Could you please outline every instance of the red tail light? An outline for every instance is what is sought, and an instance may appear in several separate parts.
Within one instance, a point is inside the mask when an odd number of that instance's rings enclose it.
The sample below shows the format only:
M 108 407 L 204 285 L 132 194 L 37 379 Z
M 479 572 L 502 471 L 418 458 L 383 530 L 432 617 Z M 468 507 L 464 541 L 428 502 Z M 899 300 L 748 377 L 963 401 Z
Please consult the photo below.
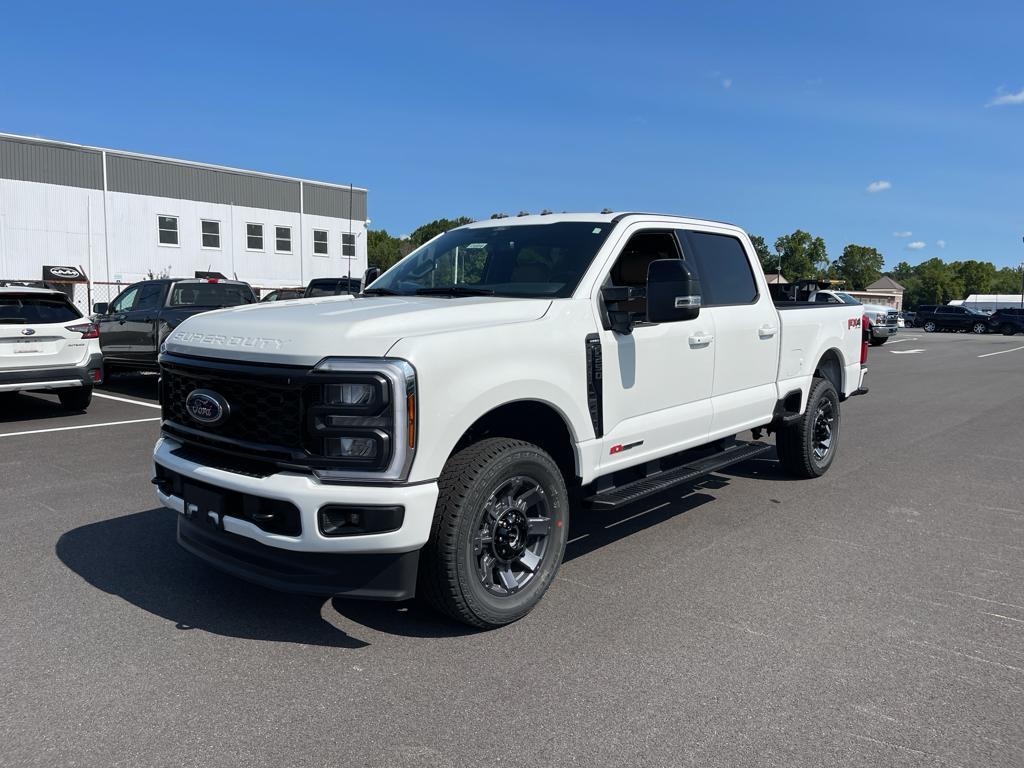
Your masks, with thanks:
M 95 323 L 85 323 L 66 327 L 69 331 L 81 333 L 83 339 L 91 339 L 99 337 L 99 326 Z
M 205 281 L 208 283 L 217 283 L 220 281 L 216 278 L 209 278 Z
M 868 317 L 865 313 L 862 318 L 862 336 L 861 357 L 860 361 L 862 366 L 867 365 L 870 333 L 870 322 Z

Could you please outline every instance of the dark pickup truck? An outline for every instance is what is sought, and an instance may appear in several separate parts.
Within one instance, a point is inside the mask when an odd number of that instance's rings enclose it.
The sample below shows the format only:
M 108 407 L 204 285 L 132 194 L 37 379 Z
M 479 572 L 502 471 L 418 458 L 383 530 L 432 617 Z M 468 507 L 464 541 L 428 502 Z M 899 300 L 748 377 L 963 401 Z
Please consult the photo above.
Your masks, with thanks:
M 349 294 L 359 294 L 362 287 L 360 278 L 340 277 L 333 278 L 319 278 L 311 280 L 304 291 L 304 298 Z
M 156 370 L 159 349 L 166 336 L 184 320 L 196 314 L 220 308 L 255 303 L 257 300 L 251 287 L 246 282 L 209 278 L 165 278 L 142 281 L 128 286 L 110 303 L 97 303 L 93 308 L 99 328 L 100 345 L 106 370 Z

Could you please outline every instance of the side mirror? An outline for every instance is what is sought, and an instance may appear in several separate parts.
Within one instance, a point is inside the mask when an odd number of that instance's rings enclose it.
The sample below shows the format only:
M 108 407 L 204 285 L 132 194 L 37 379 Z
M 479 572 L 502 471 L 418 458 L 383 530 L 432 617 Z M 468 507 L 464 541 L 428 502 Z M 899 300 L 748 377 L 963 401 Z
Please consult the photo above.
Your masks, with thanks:
M 701 301 L 701 293 L 700 282 L 692 276 L 684 262 L 678 259 L 653 260 L 649 265 L 647 288 L 647 321 L 654 323 L 675 322 L 693 319 L 699 316 Z
M 105 302 L 99 303 L 94 303 L 93 308 L 93 313 L 99 315 L 103 315 L 107 314 L 109 304 Z
M 364 289 L 368 287 L 375 280 L 380 276 L 381 272 L 380 268 L 374 267 L 367 268 L 364 273 L 363 284 L 362 283 Z

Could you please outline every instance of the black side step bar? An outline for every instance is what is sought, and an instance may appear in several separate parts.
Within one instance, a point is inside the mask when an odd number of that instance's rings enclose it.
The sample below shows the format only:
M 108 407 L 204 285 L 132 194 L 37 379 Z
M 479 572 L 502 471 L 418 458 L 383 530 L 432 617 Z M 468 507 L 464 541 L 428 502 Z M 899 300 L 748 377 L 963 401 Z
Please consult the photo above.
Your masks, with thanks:
M 592 495 L 585 500 L 592 508 L 606 510 L 620 507 L 681 484 L 687 483 L 740 462 L 759 456 L 772 450 L 773 445 L 757 442 L 737 442 L 722 451 L 686 464 Z

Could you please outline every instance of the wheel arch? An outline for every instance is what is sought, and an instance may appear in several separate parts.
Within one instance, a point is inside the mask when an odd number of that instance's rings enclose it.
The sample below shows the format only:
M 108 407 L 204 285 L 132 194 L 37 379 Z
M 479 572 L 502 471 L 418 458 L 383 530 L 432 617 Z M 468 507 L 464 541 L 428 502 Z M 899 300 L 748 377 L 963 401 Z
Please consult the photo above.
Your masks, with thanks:
M 833 347 L 824 352 L 815 365 L 814 376 L 828 379 L 832 384 L 841 398 L 844 391 L 845 364 L 841 351 Z
M 488 437 L 504 437 L 521 440 L 537 445 L 549 454 L 567 479 L 580 476 L 579 460 L 575 449 L 576 438 L 569 419 L 554 405 L 546 401 L 534 399 L 522 399 L 507 402 L 492 408 L 476 419 L 461 435 L 450 451 L 449 455 L 475 442 Z

